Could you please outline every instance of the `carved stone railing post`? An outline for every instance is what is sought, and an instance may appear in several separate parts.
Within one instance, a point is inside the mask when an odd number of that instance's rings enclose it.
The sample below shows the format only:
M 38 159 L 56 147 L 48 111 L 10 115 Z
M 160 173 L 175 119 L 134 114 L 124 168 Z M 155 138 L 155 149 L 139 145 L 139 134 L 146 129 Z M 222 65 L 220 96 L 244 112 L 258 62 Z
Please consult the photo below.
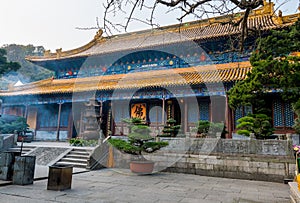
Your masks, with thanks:
M 254 133 L 250 133 L 249 148 L 249 153 L 251 154 L 255 154 L 257 150 L 257 145 L 258 143 L 255 137 L 255 134 Z
M 292 138 L 292 134 L 291 133 L 287 133 L 286 135 L 287 141 L 287 148 L 286 146 L 287 152 L 285 153 L 291 156 L 294 156 L 294 153 L 292 149 L 293 142 Z
M 2 135 L 0 135 L 0 152 L 5 150 L 3 149 L 4 147 L 3 143 L 4 141 L 4 136 Z

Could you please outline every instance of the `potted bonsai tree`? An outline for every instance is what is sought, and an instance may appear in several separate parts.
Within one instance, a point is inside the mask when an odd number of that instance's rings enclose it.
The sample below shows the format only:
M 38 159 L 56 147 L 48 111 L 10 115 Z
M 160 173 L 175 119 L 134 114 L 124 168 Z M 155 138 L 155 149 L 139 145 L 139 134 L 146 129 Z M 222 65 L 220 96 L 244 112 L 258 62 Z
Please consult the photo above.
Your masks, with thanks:
M 151 131 L 148 125 L 139 118 L 132 118 L 130 119 L 123 119 L 123 121 L 129 125 L 130 132 L 128 135 L 128 140 L 118 139 L 109 139 L 108 141 L 112 146 L 125 153 L 133 155 L 130 164 L 130 168 L 132 172 L 137 173 L 152 173 L 154 166 L 154 162 L 147 160 L 143 155 L 143 153 L 152 153 L 168 145 L 168 142 L 155 142 L 153 137 L 149 135 Z
M 197 124 L 196 124 L 197 126 L 196 131 L 197 129 L 197 133 L 196 137 L 202 138 L 211 137 L 215 137 L 216 135 L 216 133 L 220 132 L 222 138 L 225 138 L 226 133 L 229 133 L 226 131 L 226 127 L 223 122 L 217 123 L 216 123 L 204 120 L 199 120 Z
M 171 118 L 167 120 L 163 130 L 162 129 L 163 134 L 159 136 L 162 137 L 176 137 L 178 133 L 181 126 L 182 125 L 176 125 L 175 126 L 176 122 L 177 121 L 172 118 Z

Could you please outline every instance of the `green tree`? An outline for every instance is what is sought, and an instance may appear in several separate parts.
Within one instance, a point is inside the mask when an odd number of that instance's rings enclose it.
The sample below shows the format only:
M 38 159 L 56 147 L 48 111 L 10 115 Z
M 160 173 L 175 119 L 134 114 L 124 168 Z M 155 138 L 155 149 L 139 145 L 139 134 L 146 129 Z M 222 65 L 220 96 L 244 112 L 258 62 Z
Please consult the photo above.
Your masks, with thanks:
M 0 133 L 14 133 L 14 131 L 17 131 L 19 133 L 26 131 L 27 128 L 29 127 L 27 123 L 26 124 L 26 119 L 22 117 L 15 116 L 9 115 L 2 115 L 2 117 L 0 117 Z
M 15 71 L 19 69 L 21 67 L 19 63 L 13 62 L 8 62 L 7 59 L 7 53 L 5 49 L 0 49 L 0 76 L 1 76 L 6 73 L 11 71 Z
M 270 123 L 271 118 L 264 114 L 250 114 L 237 120 L 239 124 L 237 125 L 237 129 L 238 129 L 237 133 L 241 135 L 250 136 L 250 133 L 254 133 L 255 137 L 258 138 L 263 138 L 273 134 L 274 129 L 272 128 L 271 121 Z
M 269 92 L 275 90 L 280 93 L 281 97 L 285 100 L 294 104 L 299 101 L 300 95 L 300 62 L 299 64 L 300 57 L 292 53 L 299 52 L 300 46 L 300 19 L 291 27 L 281 30 L 275 30 L 268 36 L 258 40 L 258 46 L 256 50 L 251 56 L 250 60 L 252 67 L 252 71 L 248 74 L 246 79 L 237 83 L 228 93 L 229 97 L 229 105 L 234 109 L 242 105 L 252 105 L 254 108 L 254 113 L 259 113 L 266 112 L 265 105 L 265 99 Z
M 275 30 L 267 37 L 259 39 L 257 49 L 251 56 L 250 60 L 252 67 L 252 71 L 248 74 L 246 79 L 237 83 L 228 93 L 229 95 L 229 105 L 234 109 L 242 105 L 252 105 L 256 112 L 263 111 L 264 103 L 264 99 L 268 92 L 272 90 L 276 90 L 281 93 L 283 99 L 288 100 L 292 103 L 295 103 L 300 97 L 300 65 L 299 63 L 300 57 L 291 55 L 291 53 L 299 51 L 300 47 L 300 21 L 298 20 L 294 25 L 283 30 Z
M 25 59 L 26 56 L 39 56 L 43 55 L 44 50 L 45 50 L 43 46 L 39 46 L 27 45 L 26 46 L 22 45 L 11 44 L 3 47 L 7 52 L 7 57 L 9 60 L 18 62 L 21 64 L 21 68 L 18 71 L 18 78 L 26 82 L 31 82 L 40 80 L 48 78 L 52 76 L 53 76 L 53 72 L 49 70 L 31 63 L 26 60 Z

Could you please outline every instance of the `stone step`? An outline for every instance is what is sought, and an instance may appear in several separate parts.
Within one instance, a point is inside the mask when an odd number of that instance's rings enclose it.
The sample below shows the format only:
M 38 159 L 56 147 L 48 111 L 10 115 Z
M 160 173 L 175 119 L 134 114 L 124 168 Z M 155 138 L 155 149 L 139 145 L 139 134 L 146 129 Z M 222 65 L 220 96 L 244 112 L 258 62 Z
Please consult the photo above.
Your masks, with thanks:
M 60 161 L 55 164 L 69 165 L 73 165 L 73 167 L 82 168 L 86 168 L 87 166 L 87 164 L 79 163 L 68 162 L 62 161 Z
M 22 155 L 26 154 L 30 152 L 37 147 L 26 146 L 25 148 L 23 145 L 22 151 Z M 20 146 L 16 146 L 18 147 L 11 148 L 7 151 L 16 152 L 20 152 L 21 151 L 21 147 Z
M 75 148 L 57 162 L 55 163 L 58 164 L 66 164 L 73 165 L 73 167 L 86 168 L 87 166 L 88 161 L 89 157 L 92 152 L 92 150 L 90 149 L 81 149 Z
M 37 148 L 33 146 L 23 146 L 22 149 L 27 149 L 31 150 Z M 12 148 L 10 149 L 21 149 L 21 146 L 17 146 Z
M 72 150 L 69 154 L 76 155 L 74 154 L 78 155 L 89 156 L 90 153 L 85 151 L 76 151 Z
M 67 158 L 63 157 L 65 158 L 63 158 L 59 161 L 67 162 L 76 163 L 74 164 L 79 163 L 87 164 L 87 159 L 81 159 Z
M 68 154 L 64 157 L 68 158 L 83 159 L 87 160 L 89 157 L 88 155 L 84 155 L 72 154 Z
M 10 148 L 9 151 L 18 152 L 20 152 L 21 150 L 20 148 Z M 28 152 L 32 150 L 33 149 L 22 149 L 22 151 L 23 152 Z
M 92 150 L 93 149 L 83 148 L 75 148 L 72 150 L 77 151 L 86 151 L 90 153 Z

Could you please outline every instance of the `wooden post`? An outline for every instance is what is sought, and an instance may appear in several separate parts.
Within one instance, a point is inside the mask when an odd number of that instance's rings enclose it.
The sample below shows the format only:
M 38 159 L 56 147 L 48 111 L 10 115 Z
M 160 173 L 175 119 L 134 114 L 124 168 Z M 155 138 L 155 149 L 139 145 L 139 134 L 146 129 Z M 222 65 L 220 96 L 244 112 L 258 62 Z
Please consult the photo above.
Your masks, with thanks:
M 58 116 L 58 117 L 57 121 L 58 119 L 57 124 L 57 132 L 56 141 L 59 141 L 60 133 L 60 127 L 61 113 L 62 103 L 59 103 Z
M 213 108 L 213 101 L 212 97 L 210 97 L 209 110 L 209 121 L 212 122 L 213 120 L 212 121 L 213 118 L 213 114 L 212 116 L 213 112 L 212 110 Z
M 228 134 L 227 133 L 226 138 L 232 138 L 232 134 L 231 121 L 231 111 L 229 107 L 228 100 L 228 95 L 225 94 L 225 124 L 227 128 Z
M 110 136 L 111 135 L 110 132 L 112 133 L 111 128 L 111 119 L 112 109 L 111 105 L 113 104 L 109 103 L 109 108 L 107 122 L 107 131 L 106 136 Z
M 103 117 L 102 119 L 103 107 L 103 101 L 100 101 L 100 113 L 99 111 L 100 117 L 100 126 L 102 122 Z
M 107 167 L 109 168 L 113 168 L 114 166 L 114 158 L 113 147 L 111 146 L 109 146 L 109 151 L 107 163 Z
M 163 95 L 162 104 L 162 125 L 164 125 L 164 121 L 165 117 L 164 119 L 165 115 L 165 98 Z
M 1 98 L 0 101 L 0 118 L 3 113 L 2 104 L 3 102 Z
M 184 124 L 184 133 L 188 132 L 189 131 L 188 126 L 188 103 L 187 99 L 182 100 L 184 101 L 184 122 L 183 120 Z
M 28 104 L 26 104 L 25 107 L 24 117 L 26 120 L 27 122 L 28 112 Z

